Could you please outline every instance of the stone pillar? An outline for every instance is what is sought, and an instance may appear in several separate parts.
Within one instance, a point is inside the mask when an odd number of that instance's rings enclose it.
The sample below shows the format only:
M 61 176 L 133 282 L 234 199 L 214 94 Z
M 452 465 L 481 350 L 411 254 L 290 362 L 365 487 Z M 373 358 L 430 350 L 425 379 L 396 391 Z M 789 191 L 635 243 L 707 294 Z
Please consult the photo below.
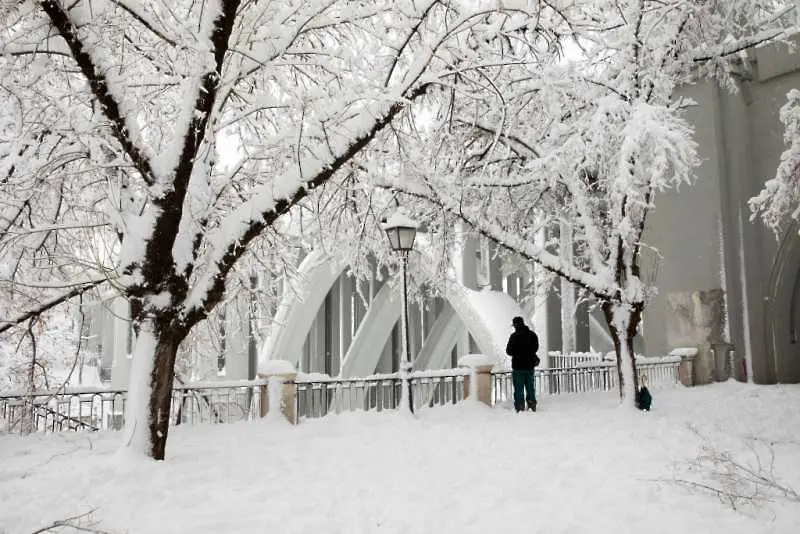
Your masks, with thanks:
M 475 398 L 473 400 L 483 403 L 490 407 L 493 405 L 492 398 L 493 383 L 492 378 L 492 372 L 493 365 L 478 365 L 473 368 L 473 372 L 469 375 L 465 376 L 464 384 L 465 392 L 465 398 L 469 398 L 473 393 L 471 390 L 471 382 L 472 376 L 476 376 Z
M 280 396 L 277 395 L 273 398 L 279 398 L 281 411 L 288 421 L 292 424 L 297 424 L 295 409 L 296 387 L 295 381 L 297 373 L 293 371 L 291 372 L 275 372 L 259 373 L 258 377 L 262 379 L 267 379 L 268 383 L 261 386 L 260 411 L 260 415 L 263 419 L 270 413 L 270 396 L 269 385 L 278 383 L 281 384 L 280 391 Z
M 724 291 L 719 289 L 688 292 L 675 292 L 667 294 L 667 300 L 672 312 L 667 317 L 667 342 L 674 347 L 697 347 L 697 354 L 692 364 L 692 385 L 701 385 L 711 383 L 714 379 L 714 370 L 715 366 L 712 345 L 723 342 L 724 317 Z
M 492 406 L 492 375 L 491 371 L 494 365 L 480 365 L 475 368 L 477 400 L 485 404 L 490 407 Z
M 694 361 L 698 352 L 696 348 L 693 347 L 689 348 L 680 348 L 673 350 L 670 354 L 670 356 L 678 356 L 681 358 L 678 371 L 679 377 L 679 382 L 686 387 L 692 387 L 694 384 Z
M 458 363 L 460 367 L 469 367 L 471 371 L 470 375 L 466 376 L 464 381 L 465 393 L 465 398 L 474 395 L 472 400 L 481 402 L 490 407 L 492 406 L 492 391 L 493 387 L 492 372 L 494 365 L 490 358 L 483 355 L 472 354 L 461 357 Z M 473 387 L 472 380 L 475 376 L 475 383 Z

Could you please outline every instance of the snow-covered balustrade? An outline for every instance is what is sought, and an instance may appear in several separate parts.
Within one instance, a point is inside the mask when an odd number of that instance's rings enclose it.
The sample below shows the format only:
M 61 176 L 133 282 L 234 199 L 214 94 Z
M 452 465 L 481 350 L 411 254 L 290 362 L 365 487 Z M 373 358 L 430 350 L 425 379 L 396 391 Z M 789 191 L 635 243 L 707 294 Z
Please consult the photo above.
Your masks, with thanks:
M 402 381 L 398 373 L 375 375 L 359 378 L 338 378 L 320 374 L 298 374 L 291 368 L 274 368 L 257 380 L 199 382 L 177 385 L 173 390 L 171 424 L 220 423 L 254 419 L 270 415 L 270 402 L 281 405 L 281 411 L 292 422 L 350 411 L 379 411 L 396 409 L 401 401 Z M 25 392 L 0 393 L 0 429 L 13 432 L 84 430 L 117 430 L 124 425 L 127 391 L 122 389 L 84 388 L 29 393 Z M 409 377 L 416 410 L 460 402 L 467 398 L 471 372 L 475 372 L 478 385 L 485 381 L 487 388 L 476 387 L 476 400 L 493 406 L 511 399 L 511 371 L 503 366 L 474 365 L 468 368 L 412 372 Z M 569 368 L 538 368 L 535 373 L 536 391 L 541 395 L 615 390 L 617 386 L 617 369 L 612 361 L 584 361 Z M 686 355 L 672 355 L 660 358 L 636 358 L 640 376 L 646 376 L 651 389 L 679 384 L 679 369 L 687 360 Z
M 697 357 L 699 351 L 697 347 L 681 347 L 671 350 L 669 357 L 678 358 L 681 360 L 679 371 L 680 382 L 686 386 L 690 386 L 694 385 L 695 374 L 693 369 L 694 365 L 694 361 Z
M 401 397 L 402 381 L 398 373 L 391 373 L 358 378 L 335 378 L 322 374 L 299 374 L 296 380 L 296 411 L 298 419 L 321 417 L 329 414 L 360 410 L 367 411 L 377 411 L 392 410 L 398 407 Z M 409 377 L 415 409 L 458 403 L 466 398 L 467 376 L 470 372 L 465 369 L 448 369 L 444 370 L 417 371 L 410 373 Z
M 77 430 L 120 430 L 124 424 L 125 406 L 128 393 L 126 389 L 80 388 L 67 388 L 59 390 L 32 392 L 0 392 L 0 428 L 19 433 Z M 258 418 L 261 393 L 267 383 L 266 379 L 247 381 L 213 381 L 179 385 L 173 388 L 170 420 L 172 425 L 227 422 Z
M 562 354 L 560 351 L 551 351 L 547 353 L 547 367 L 552 368 L 569 368 L 574 367 L 578 364 L 591 363 L 596 363 L 604 361 L 604 354 L 595 352 L 579 352 Z
M 585 361 L 568 368 L 536 368 L 534 380 L 537 394 L 550 395 L 616 390 L 618 386 L 618 373 L 614 361 Z M 679 369 L 682 361 L 680 357 L 667 356 L 655 358 L 637 357 L 637 368 L 640 377 L 646 376 L 650 390 L 679 384 Z M 493 372 L 493 404 L 503 403 L 512 398 L 511 370 L 504 367 L 497 367 Z
M 42 431 L 89 430 L 98 430 L 92 423 L 93 418 L 80 414 L 83 403 L 75 399 L 69 399 L 64 408 L 64 402 L 56 403 L 49 396 L 29 395 L 3 395 L 0 399 L 0 430 L 23 433 Z

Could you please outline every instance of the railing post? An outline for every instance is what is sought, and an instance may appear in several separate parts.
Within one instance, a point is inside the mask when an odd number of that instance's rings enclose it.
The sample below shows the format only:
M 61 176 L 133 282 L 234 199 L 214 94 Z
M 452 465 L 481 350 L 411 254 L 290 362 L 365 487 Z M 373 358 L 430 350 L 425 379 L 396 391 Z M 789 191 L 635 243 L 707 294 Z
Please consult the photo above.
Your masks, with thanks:
M 479 365 L 475 367 L 476 385 L 476 400 L 492 407 L 492 372 L 493 365 Z
M 295 396 L 297 392 L 296 380 L 297 374 L 291 362 L 279 360 L 270 360 L 258 375 L 259 378 L 267 379 L 267 384 L 261 385 L 260 404 L 260 417 L 266 417 L 270 411 L 270 397 L 280 403 L 280 410 L 291 424 L 297 424 Z M 270 392 L 270 386 L 280 386 L 280 391 Z
M 678 348 L 670 352 L 670 356 L 679 356 L 681 359 L 678 370 L 679 382 L 686 387 L 692 387 L 694 384 L 694 362 L 699 349 L 692 347 L 686 348 Z
M 491 371 L 494 366 L 494 361 L 490 358 L 484 355 L 466 355 L 459 359 L 459 366 L 470 368 L 471 372 L 469 376 L 465 376 L 465 396 L 475 396 L 472 400 L 479 401 L 491 407 L 492 405 L 492 375 Z M 472 382 L 474 376 L 475 383 Z
M 491 407 L 493 404 L 493 381 L 492 368 L 495 366 L 486 364 L 487 365 L 477 365 L 471 368 L 472 372 L 464 377 L 464 398 L 481 402 Z M 473 375 L 475 378 L 475 386 L 473 391 L 472 380 Z

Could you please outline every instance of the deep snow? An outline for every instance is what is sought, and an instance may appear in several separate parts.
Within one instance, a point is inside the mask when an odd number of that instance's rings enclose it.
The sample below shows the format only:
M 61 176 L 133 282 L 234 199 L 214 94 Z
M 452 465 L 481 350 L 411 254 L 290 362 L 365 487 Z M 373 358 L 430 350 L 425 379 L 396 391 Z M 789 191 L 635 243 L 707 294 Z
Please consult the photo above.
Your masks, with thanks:
M 738 510 L 686 482 L 721 487 L 712 477 L 710 464 L 694 465 L 706 448 L 731 453 L 736 461 L 755 467 L 759 459 L 769 478 L 800 492 L 800 386 L 757 386 L 731 382 L 690 389 L 680 387 L 655 392 L 654 411 L 645 414 L 620 406 L 614 392 L 540 398 L 540 412 L 517 414 L 502 407 L 493 409 L 473 403 L 422 410 L 417 419 L 395 413 L 353 413 L 302 422 L 295 428 L 276 420 L 176 428 L 171 431 L 166 463 L 157 463 L 120 452 L 121 433 L 79 433 L 0 437 L 0 533 L 30 533 L 61 519 L 93 510 L 80 524 L 112 533 L 214 533 L 267 532 L 290 533 L 479 533 L 516 531 L 538 533 L 794 533 L 800 531 L 800 502 L 789 500 L 763 486 L 743 485 L 736 493 L 756 492 L 757 502 L 737 502 Z

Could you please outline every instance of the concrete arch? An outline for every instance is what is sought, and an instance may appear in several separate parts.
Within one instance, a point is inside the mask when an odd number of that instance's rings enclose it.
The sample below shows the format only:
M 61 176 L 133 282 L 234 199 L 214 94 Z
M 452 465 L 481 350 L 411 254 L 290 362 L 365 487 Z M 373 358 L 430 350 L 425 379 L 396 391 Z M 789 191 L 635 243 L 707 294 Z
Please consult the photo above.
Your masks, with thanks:
M 523 314 L 520 306 L 511 296 L 499 291 L 474 291 L 452 283 L 444 298 L 448 305 L 440 315 L 423 343 L 423 347 L 415 362 L 415 369 L 440 368 L 449 356 L 451 349 L 465 327 L 472 335 L 480 352 L 501 361 L 505 354 L 505 346 L 510 329 L 511 317 Z M 386 284 L 373 301 L 356 335 L 343 363 L 341 375 L 345 377 L 362 376 L 373 372 L 380 357 L 380 350 L 385 344 L 400 314 L 398 287 L 393 288 Z
M 285 291 L 274 318 L 274 325 L 259 355 L 259 367 L 267 360 L 276 359 L 289 361 L 297 368 L 301 360 L 303 347 L 313 320 L 331 288 L 345 268 L 340 264 L 326 259 L 322 252 L 314 251 L 303 259 L 298 269 L 301 279 L 300 287 L 297 292 L 289 290 Z
M 425 340 L 416 368 L 441 367 L 449 355 L 449 351 L 465 328 L 471 333 L 481 353 L 494 357 L 499 361 L 503 358 L 511 318 L 524 312 L 512 297 L 500 291 L 473 291 L 454 283 L 447 290 L 445 299 L 448 304 Z M 326 262 L 322 253 L 315 252 L 305 258 L 298 269 L 304 280 L 298 293 L 286 292 L 276 314 L 274 327 L 259 355 L 259 364 L 271 359 L 287 360 L 297 367 L 301 361 L 303 346 L 313 320 L 331 288 L 344 270 L 344 266 Z M 399 286 L 386 284 L 380 290 L 370 304 L 343 360 L 340 375 L 344 377 L 362 376 L 374 373 L 382 350 L 400 316 Z
M 768 357 L 774 362 L 775 376 L 777 382 L 800 383 L 800 234 L 800 222 L 794 220 L 781 240 L 769 278 L 766 323 Z
M 364 376 L 373 374 L 379 361 L 382 350 L 394 326 L 400 317 L 400 304 L 389 284 L 384 284 L 372 300 L 362 321 L 343 360 L 340 375 L 346 378 Z
M 434 369 L 443 368 L 448 359 L 453 346 L 457 343 L 463 332 L 464 328 L 453 307 L 446 301 L 443 309 L 432 325 L 430 332 L 415 361 L 415 367 L 422 369 Z

